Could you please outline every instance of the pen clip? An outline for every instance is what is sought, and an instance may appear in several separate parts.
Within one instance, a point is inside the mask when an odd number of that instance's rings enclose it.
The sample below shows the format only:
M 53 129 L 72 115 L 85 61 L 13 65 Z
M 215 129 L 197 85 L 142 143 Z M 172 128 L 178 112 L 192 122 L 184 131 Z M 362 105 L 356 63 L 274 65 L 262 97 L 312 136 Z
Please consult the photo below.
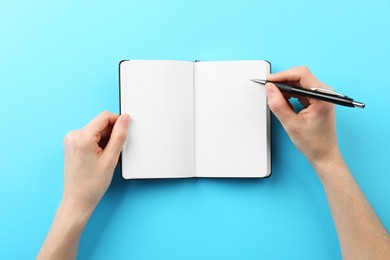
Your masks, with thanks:
M 344 98 L 349 100 L 353 100 L 354 99 L 350 98 L 347 96 L 332 90 L 321 88 L 311 88 L 312 91 L 314 91 L 328 94 Z

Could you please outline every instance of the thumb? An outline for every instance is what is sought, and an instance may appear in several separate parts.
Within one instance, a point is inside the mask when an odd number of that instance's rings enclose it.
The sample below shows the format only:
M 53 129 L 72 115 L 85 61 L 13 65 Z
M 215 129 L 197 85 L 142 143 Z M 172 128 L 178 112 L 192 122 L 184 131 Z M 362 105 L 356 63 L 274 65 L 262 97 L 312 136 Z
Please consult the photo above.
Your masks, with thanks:
M 287 102 L 288 102 L 284 97 L 281 92 L 274 84 L 270 83 L 266 84 L 265 89 L 267 95 L 268 101 L 268 105 L 270 109 L 283 125 L 286 126 L 290 120 L 293 120 L 296 116 L 295 112 L 291 110 L 291 109 Z
M 130 122 L 130 118 L 128 114 L 121 114 L 123 115 L 119 116 L 115 123 L 111 133 L 109 141 L 104 150 L 104 155 L 108 161 L 109 163 L 113 163 L 116 165 L 117 162 L 121 151 L 127 137 L 129 122 Z

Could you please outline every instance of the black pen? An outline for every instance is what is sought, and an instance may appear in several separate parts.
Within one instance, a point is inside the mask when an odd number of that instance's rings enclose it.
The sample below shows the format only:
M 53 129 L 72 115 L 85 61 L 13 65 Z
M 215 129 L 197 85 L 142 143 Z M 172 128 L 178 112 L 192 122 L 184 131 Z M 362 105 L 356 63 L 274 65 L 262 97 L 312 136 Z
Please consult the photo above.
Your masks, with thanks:
M 278 82 L 264 80 L 258 79 L 251 79 L 251 81 L 261 84 L 265 85 L 267 83 L 272 83 L 276 85 L 282 92 L 290 93 L 294 95 L 303 96 L 316 99 L 344 106 L 351 107 L 355 107 L 364 108 L 365 104 L 360 102 L 354 101 L 355 100 L 349 97 L 328 89 L 318 88 L 305 89 L 293 86 Z

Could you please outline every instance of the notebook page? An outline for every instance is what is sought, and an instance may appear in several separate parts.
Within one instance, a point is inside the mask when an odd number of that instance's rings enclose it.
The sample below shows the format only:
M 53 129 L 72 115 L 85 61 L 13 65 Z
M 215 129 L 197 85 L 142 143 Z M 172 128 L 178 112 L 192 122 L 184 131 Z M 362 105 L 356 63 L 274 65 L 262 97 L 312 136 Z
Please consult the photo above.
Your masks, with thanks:
M 131 119 L 129 127 L 128 137 L 122 152 L 122 174 L 124 178 L 163 178 L 194 177 L 194 136 L 193 113 L 193 63 L 180 61 L 158 61 L 132 60 L 123 62 L 120 66 L 121 94 L 121 112 L 130 114 Z
M 264 87 L 249 80 L 252 79 L 265 79 L 270 70 L 269 63 L 264 61 L 223 61 L 219 62 L 199 62 L 194 65 L 195 120 L 195 175 L 201 177 L 264 177 L 270 175 L 270 154 L 269 147 L 270 143 L 269 132 L 269 114 Z

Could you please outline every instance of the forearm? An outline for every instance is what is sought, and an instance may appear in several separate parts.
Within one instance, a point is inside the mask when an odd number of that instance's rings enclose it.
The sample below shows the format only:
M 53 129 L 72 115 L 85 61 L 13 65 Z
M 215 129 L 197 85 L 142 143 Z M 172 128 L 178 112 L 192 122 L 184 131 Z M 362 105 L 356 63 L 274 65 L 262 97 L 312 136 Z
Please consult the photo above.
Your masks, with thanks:
M 87 211 L 83 211 L 77 208 L 77 205 L 73 206 L 63 201 L 58 208 L 52 225 L 43 245 L 42 246 L 40 251 L 37 256 L 37 259 L 75 259 L 76 257 L 80 238 L 86 224 L 93 210 Z
M 386 230 L 378 218 L 353 177 L 338 150 L 332 157 L 322 162 L 321 161 L 311 162 L 318 175 L 323 185 L 333 217 L 337 231 L 342 253 L 344 259 L 390 259 L 390 237 Z

